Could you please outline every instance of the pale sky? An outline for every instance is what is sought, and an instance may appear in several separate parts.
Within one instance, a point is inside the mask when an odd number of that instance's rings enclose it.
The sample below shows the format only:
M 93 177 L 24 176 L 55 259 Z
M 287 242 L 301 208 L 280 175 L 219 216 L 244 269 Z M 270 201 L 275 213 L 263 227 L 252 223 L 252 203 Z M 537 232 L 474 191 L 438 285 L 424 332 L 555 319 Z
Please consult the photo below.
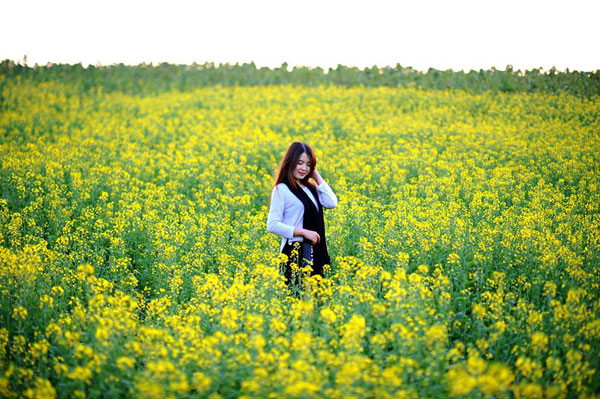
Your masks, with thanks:
M 422 70 L 430 68 L 459 70 L 504 69 L 510 63 L 515 69 L 552 68 L 586 71 L 600 70 L 600 1 L 586 0 L 555 1 L 551 0 L 455 1 L 382 1 L 329 1 L 325 0 L 277 1 L 252 0 L 242 1 L 150 1 L 107 0 L 99 1 L 39 1 L 3 0 L 0 4 L 0 60 L 20 61 L 27 54 L 27 65 L 53 63 L 111 64 L 116 63 L 132 64 L 165 62 L 183 64 L 211 62 L 217 63 L 254 62 L 259 66 L 278 67 L 285 61 L 288 65 L 334 67 L 340 64 L 359 68 L 400 64 Z

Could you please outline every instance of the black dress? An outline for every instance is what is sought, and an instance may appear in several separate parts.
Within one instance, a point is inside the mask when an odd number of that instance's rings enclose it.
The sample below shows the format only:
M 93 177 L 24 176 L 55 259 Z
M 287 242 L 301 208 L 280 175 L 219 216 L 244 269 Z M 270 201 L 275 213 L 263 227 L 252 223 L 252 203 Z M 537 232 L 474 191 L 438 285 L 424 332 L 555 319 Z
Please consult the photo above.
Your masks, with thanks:
M 327 264 L 331 265 L 331 261 L 327 249 L 324 223 L 323 208 L 318 195 L 316 188 L 309 184 L 306 185 L 314 197 L 318 204 L 318 209 L 303 189 L 299 187 L 295 190 L 288 182 L 284 181 L 290 190 L 304 205 L 303 228 L 309 230 L 316 231 L 320 237 L 320 242 L 313 245 L 313 258 L 312 271 L 311 275 L 319 275 L 323 277 L 323 266 Z M 286 278 L 286 282 L 289 286 L 292 277 L 291 263 L 299 263 L 300 259 L 291 256 L 294 245 L 287 242 L 282 250 L 289 258 L 284 270 L 284 274 Z M 301 246 L 299 242 L 293 242 L 301 255 Z

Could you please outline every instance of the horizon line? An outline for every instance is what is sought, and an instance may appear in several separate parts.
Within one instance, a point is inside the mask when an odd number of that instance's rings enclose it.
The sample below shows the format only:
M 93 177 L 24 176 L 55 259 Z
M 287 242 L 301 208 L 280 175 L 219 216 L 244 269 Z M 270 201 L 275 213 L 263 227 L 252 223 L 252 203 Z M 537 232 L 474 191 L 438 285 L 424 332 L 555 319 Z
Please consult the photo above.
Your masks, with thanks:
M 47 61 L 45 64 L 36 62 L 32 66 L 27 60 L 27 54 L 24 58 L 15 60 L 8 58 L 0 60 L 0 63 L 11 62 L 16 65 L 32 68 L 39 67 L 51 67 L 57 65 L 75 66 L 80 65 L 87 70 L 90 66 L 97 68 L 121 66 L 138 67 L 143 66 L 158 67 L 164 64 L 174 66 L 182 66 L 195 67 L 199 66 L 219 68 L 220 67 L 231 67 L 249 65 L 253 65 L 258 69 L 266 68 L 270 70 L 280 69 L 285 66 L 287 71 L 291 72 L 296 68 L 301 69 L 305 68 L 311 70 L 321 70 L 326 74 L 330 71 L 334 71 L 340 67 L 362 71 L 374 69 L 385 70 L 398 68 L 411 70 L 419 72 L 426 73 L 432 70 L 446 72 L 461 72 L 466 73 L 484 71 L 492 71 L 505 72 L 510 71 L 518 73 L 522 73 L 530 71 L 571 73 L 575 72 L 588 73 L 594 73 L 600 71 L 600 68 L 593 70 L 584 70 L 572 69 L 568 67 L 564 69 L 560 69 L 554 66 L 547 69 L 543 66 L 535 67 L 528 69 L 515 68 L 513 64 L 508 64 L 502 69 L 495 66 L 491 66 L 485 69 L 481 68 L 476 69 L 470 68 L 452 69 L 454 68 L 440 69 L 433 67 L 429 67 L 425 70 L 409 66 L 405 66 L 398 62 L 394 65 L 375 65 L 362 67 L 355 65 L 348 65 L 339 63 L 334 67 L 328 66 L 300 64 L 292 65 L 284 60 L 279 66 L 265 65 L 258 64 L 253 60 L 249 61 L 206 61 L 202 62 L 194 61 L 190 63 L 180 63 L 169 61 L 152 61 L 148 62 L 144 61 L 138 63 L 122 62 L 103 63 L 98 60 L 94 64 L 81 61 L 76 63 Z

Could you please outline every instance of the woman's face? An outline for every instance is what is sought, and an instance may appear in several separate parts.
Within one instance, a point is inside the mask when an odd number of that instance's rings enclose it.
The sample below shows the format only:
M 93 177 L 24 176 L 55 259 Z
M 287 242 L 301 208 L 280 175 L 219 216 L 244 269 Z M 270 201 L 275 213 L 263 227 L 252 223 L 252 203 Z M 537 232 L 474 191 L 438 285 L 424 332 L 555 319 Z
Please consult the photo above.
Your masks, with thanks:
M 306 153 L 302 153 L 293 171 L 293 175 L 295 179 L 300 180 L 304 179 L 311 170 L 311 164 L 308 156 Z

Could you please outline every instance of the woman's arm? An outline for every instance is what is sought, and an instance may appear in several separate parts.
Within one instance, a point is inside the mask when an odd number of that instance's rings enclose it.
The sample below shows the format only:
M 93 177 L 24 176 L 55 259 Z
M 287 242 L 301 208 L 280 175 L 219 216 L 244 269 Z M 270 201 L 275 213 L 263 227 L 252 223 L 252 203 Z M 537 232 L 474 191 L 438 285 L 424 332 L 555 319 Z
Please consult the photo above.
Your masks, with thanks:
M 319 185 L 324 181 L 316 169 L 314 169 L 312 177 L 314 178 L 317 184 L 318 185 Z
M 267 231 L 286 238 L 292 239 L 296 234 L 296 227 L 291 225 L 285 224 L 282 222 L 283 218 L 283 212 L 285 205 L 283 196 L 276 185 L 272 192 L 270 208 L 267 223 Z
M 294 231 L 294 235 L 297 236 L 302 236 L 308 240 L 315 244 L 320 241 L 320 236 L 317 232 L 297 227 L 295 227 Z
M 335 194 L 329 185 L 325 182 L 315 168 L 313 173 L 313 177 L 318 184 L 317 188 L 317 192 L 319 196 L 319 199 L 323 207 L 331 209 L 337 207 L 338 202 L 337 198 Z

